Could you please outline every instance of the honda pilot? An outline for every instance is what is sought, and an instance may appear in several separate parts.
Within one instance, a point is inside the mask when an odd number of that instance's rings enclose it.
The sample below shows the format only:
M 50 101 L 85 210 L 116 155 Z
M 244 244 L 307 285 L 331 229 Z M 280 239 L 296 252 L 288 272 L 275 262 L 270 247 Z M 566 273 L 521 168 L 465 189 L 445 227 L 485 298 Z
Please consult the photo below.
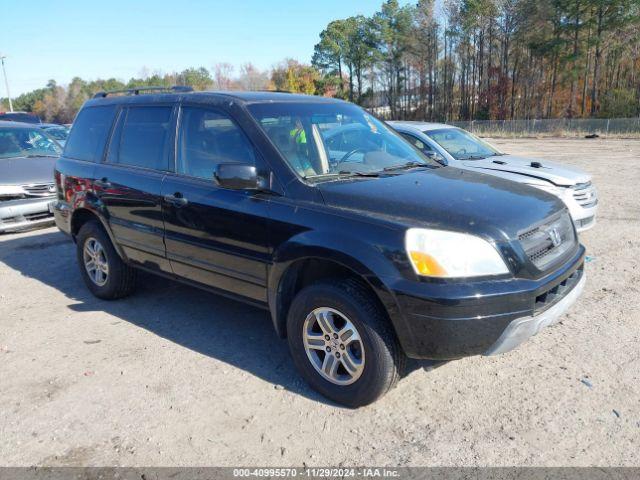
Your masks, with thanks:
M 407 358 L 449 360 L 474 355 L 493 355 L 508 351 L 559 319 L 584 289 L 584 248 L 579 242 L 567 208 L 559 198 L 535 188 L 493 176 L 441 165 L 427 158 L 388 126 L 355 105 L 335 99 L 271 92 L 194 92 L 175 87 L 166 91 L 138 89 L 119 93 L 99 93 L 81 108 L 55 171 L 58 198 L 53 211 L 58 226 L 75 240 L 80 273 L 91 293 L 106 300 L 125 297 L 135 290 L 137 273 L 142 269 L 267 309 L 277 334 L 288 341 L 292 362 L 311 387 L 336 402 L 355 408 L 372 402 L 391 389 L 401 376 Z

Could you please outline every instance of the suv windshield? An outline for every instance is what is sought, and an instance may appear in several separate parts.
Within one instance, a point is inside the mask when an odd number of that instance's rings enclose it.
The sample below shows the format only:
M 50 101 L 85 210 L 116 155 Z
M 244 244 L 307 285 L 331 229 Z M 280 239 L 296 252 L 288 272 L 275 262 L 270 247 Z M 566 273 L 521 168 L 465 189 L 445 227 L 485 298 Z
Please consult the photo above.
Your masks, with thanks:
M 436 162 L 429 160 L 384 124 L 358 107 L 345 103 L 261 103 L 250 105 L 249 110 L 291 166 L 301 177 L 309 179 L 345 175 L 376 175 L 384 171 L 399 170 L 406 168 L 429 166 L 439 166 Z
M 422 132 L 436 142 L 457 160 L 468 160 L 483 159 L 490 156 L 494 156 L 503 155 L 503 153 L 474 135 L 461 129 L 455 128 L 444 128 L 446 129 L 429 130 Z
M 29 156 L 59 156 L 61 153 L 61 149 L 57 143 L 39 129 L 33 128 L 17 128 L 0 128 L 0 158 L 22 157 Z

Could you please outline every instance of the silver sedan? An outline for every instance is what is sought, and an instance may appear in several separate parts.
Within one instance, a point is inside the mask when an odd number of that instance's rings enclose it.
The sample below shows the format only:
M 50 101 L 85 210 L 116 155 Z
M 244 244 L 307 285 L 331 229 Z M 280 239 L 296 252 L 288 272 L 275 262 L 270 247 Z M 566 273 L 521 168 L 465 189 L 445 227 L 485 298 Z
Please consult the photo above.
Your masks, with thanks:
M 577 168 L 543 160 L 517 156 L 504 153 L 487 142 L 462 129 L 447 124 L 403 121 L 390 121 L 390 125 L 427 156 L 445 165 L 484 173 L 527 184 L 557 196 L 565 203 L 579 232 L 587 230 L 595 225 L 598 200 L 596 191 L 589 174 Z
M 0 232 L 14 231 L 53 222 L 52 205 L 56 197 L 56 191 L 53 175 L 55 161 L 62 151 L 58 143 L 41 130 L 38 126 L 15 122 L 0 122 Z

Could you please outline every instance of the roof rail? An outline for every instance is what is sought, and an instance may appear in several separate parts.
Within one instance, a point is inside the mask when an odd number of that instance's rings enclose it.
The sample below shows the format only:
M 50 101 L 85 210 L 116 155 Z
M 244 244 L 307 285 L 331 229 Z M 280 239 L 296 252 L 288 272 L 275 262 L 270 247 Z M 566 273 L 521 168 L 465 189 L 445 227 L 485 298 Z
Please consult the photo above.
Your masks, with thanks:
M 171 87 L 155 86 L 148 86 L 136 87 L 127 89 L 106 91 L 100 91 L 95 94 L 92 98 L 104 98 L 109 95 L 116 94 L 139 95 L 140 93 L 149 92 L 159 92 L 163 91 L 174 92 L 192 92 L 194 88 L 187 86 L 176 85 Z
M 289 90 L 277 89 L 260 89 L 255 91 L 258 91 L 256 92 L 273 93 L 286 93 L 290 94 L 295 93 Z

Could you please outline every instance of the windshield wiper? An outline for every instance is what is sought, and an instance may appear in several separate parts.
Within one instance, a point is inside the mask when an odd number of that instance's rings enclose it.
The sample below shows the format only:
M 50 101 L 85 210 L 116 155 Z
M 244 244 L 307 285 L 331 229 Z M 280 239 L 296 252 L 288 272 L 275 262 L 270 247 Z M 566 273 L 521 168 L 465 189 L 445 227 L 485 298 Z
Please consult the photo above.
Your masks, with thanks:
M 303 177 L 308 180 L 316 180 L 325 179 L 329 178 L 334 179 L 354 177 L 378 177 L 381 175 L 377 172 L 364 172 L 344 171 L 345 170 L 337 172 L 328 172 L 323 174 L 319 174 L 307 176 Z
M 348 176 L 369 177 L 379 177 L 381 173 L 377 172 L 367 172 L 347 171 L 343 171 L 338 171 L 338 175 Z
M 402 164 L 390 166 L 383 168 L 383 171 L 389 171 L 405 169 L 417 168 L 422 167 L 426 168 L 430 168 L 431 167 L 427 164 L 413 161 L 414 162 L 409 162 Z
M 29 154 L 24 156 L 27 158 L 46 157 L 51 157 L 55 158 L 59 157 L 59 155 L 45 154 Z
M 475 160 L 484 159 L 488 158 L 486 156 L 478 155 L 469 155 L 471 156 L 464 157 L 459 160 Z

